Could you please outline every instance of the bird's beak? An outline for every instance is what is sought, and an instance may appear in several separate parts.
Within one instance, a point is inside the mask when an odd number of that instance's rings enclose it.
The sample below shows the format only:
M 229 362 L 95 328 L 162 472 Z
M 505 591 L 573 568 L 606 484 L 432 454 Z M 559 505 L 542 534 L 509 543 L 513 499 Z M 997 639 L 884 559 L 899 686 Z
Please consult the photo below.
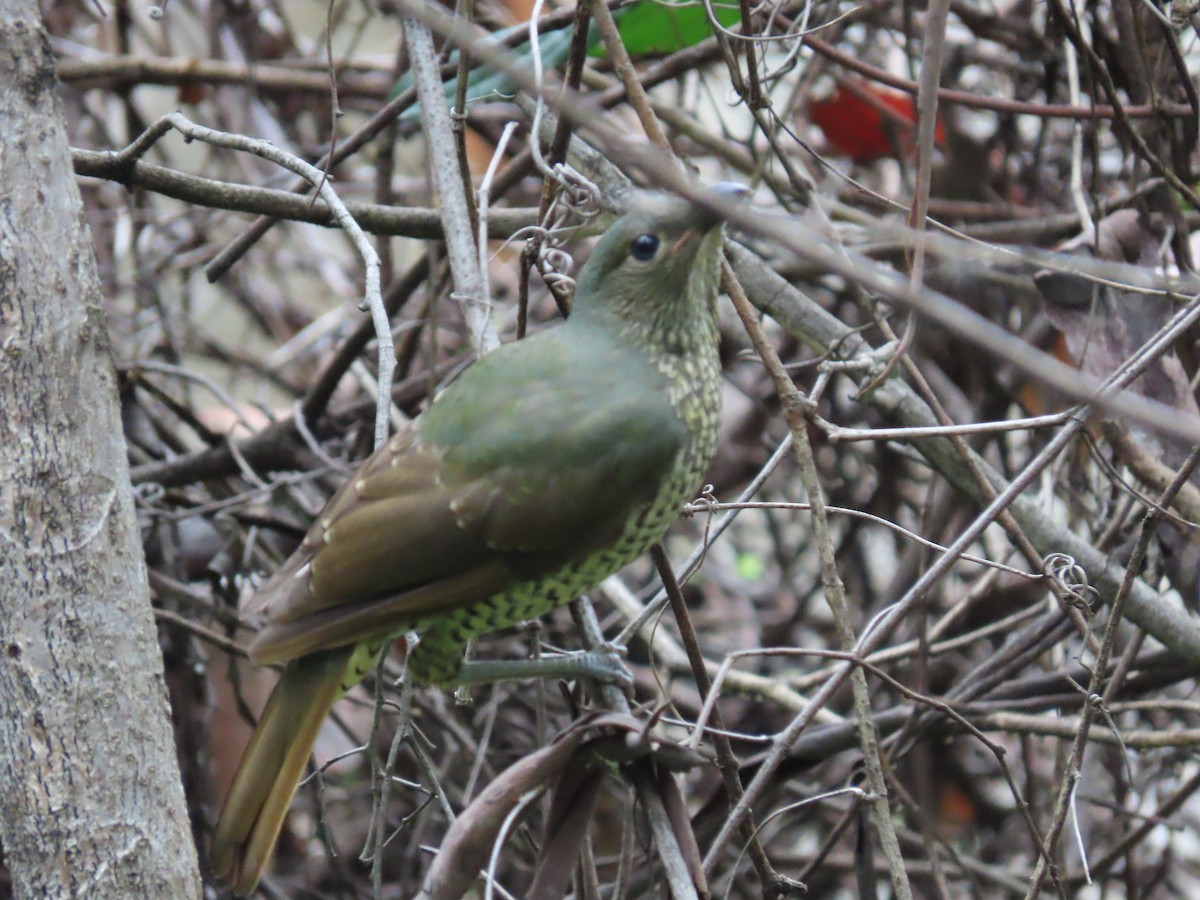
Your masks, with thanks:
M 737 182 L 725 181 L 717 184 L 711 190 L 714 195 L 724 198 L 732 202 L 740 201 L 748 197 L 752 194 L 752 189 L 747 186 Z
M 726 221 L 727 213 L 747 198 L 752 192 L 749 188 L 739 183 L 731 182 L 720 182 L 705 191 L 691 203 L 692 221 L 668 249 L 672 256 L 679 256 L 694 239 L 698 245 Z
M 707 231 L 721 224 L 726 220 L 728 212 L 746 200 L 752 193 L 751 188 L 736 182 L 720 182 L 711 188 L 701 197 L 697 199 L 696 204 L 700 217 L 702 230 Z

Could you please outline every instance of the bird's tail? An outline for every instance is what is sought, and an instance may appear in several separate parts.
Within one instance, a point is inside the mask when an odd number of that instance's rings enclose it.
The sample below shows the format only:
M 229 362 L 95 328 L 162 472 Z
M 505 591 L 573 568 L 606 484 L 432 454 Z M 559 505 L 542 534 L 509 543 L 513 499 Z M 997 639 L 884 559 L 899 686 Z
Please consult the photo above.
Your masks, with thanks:
M 286 816 L 292 798 L 309 759 L 321 724 L 343 689 L 347 666 L 354 648 L 339 649 L 305 656 L 289 663 L 269 699 L 241 759 L 214 833 L 208 858 L 213 879 L 231 888 L 238 896 L 252 893 L 263 873 Z

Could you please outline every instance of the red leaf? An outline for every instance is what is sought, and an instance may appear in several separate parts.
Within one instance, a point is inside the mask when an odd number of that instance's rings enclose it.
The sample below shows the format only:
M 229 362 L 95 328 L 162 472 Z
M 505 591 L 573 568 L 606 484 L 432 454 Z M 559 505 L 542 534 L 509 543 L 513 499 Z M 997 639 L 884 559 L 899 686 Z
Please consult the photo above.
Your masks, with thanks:
M 871 83 L 847 80 L 840 83 L 831 97 L 809 103 L 809 120 L 821 128 L 828 143 L 833 149 L 859 163 L 867 163 L 896 156 L 899 149 L 905 157 L 914 153 L 915 98 L 910 95 Z M 939 116 L 935 137 L 938 147 L 945 143 L 945 130 Z

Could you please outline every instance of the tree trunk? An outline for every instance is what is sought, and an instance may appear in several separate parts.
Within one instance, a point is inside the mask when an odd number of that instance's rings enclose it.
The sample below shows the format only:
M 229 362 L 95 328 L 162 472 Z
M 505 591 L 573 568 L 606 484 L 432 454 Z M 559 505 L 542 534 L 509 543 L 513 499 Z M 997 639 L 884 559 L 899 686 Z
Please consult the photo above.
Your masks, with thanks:
M 169 709 L 133 504 L 115 382 L 90 234 L 83 225 L 51 55 L 34 0 L 0 1 L 0 835 L 17 897 L 198 898 L 198 872 L 171 735 Z

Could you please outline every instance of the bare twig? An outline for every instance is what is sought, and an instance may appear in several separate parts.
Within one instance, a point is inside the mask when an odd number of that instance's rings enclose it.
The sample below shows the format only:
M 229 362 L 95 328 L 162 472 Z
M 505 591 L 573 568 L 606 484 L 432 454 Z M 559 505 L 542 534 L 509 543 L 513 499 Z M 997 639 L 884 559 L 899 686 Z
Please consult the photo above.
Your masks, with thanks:
M 363 259 L 366 279 L 364 307 L 370 311 L 375 328 L 378 346 L 378 374 L 379 390 L 377 396 L 375 426 L 375 446 L 379 447 L 386 441 L 391 401 L 391 383 L 396 360 L 390 334 L 390 326 L 381 295 L 379 276 L 380 262 L 376 251 L 320 170 L 289 153 L 264 142 L 243 136 L 220 132 L 195 124 L 178 112 L 160 118 L 123 151 L 114 155 L 114 163 L 119 166 L 127 165 L 145 154 L 156 141 L 171 128 L 178 130 L 187 141 L 200 140 L 213 145 L 248 152 L 273 162 L 307 179 L 317 190 L 341 228 L 347 232 Z
M 476 248 L 461 175 L 456 168 L 458 157 L 430 31 L 424 22 L 412 16 L 403 18 L 404 30 L 420 101 L 429 161 L 440 196 L 447 251 L 454 280 L 456 298 L 468 323 L 472 344 L 479 355 L 485 355 L 500 344 L 490 318 L 491 310 Z

